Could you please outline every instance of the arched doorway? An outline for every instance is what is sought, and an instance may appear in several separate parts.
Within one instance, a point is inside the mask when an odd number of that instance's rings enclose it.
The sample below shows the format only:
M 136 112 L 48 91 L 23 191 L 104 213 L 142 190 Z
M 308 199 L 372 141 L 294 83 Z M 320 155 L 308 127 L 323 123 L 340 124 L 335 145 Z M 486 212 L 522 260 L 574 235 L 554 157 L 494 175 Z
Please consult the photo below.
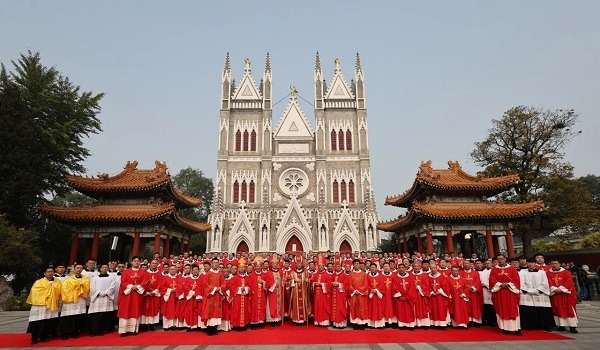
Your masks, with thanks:
M 345 253 L 352 252 L 352 249 L 350 243 L 346 240 L 344 240 L 341 244 L 339 250 L 340 253 Z
M 249 252 L 249 248 L 246 242 L 242 240 L 238 245 L 236 252 Z
M 293 235 L 288 241 L 286 245 L 285 251 L 288 252 L 303 252 L 303 247 L 301 242 L 299 238 L 295 235 Z

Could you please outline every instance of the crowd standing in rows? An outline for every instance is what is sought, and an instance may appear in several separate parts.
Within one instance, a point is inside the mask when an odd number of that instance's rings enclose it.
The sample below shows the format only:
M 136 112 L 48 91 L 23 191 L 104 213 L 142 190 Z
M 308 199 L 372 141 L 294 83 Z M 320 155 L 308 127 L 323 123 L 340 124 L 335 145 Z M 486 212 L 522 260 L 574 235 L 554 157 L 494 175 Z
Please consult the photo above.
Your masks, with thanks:
M 58 337 L 63 339 L 76 338 L 85 333 L 95 336 L 113 332 L 116 326 L 121 336 L 137 335 L 141 331 L 155 331 L 160 324 L 165 331 L 183 330 L 192 331 L 200 330 L 214 336 L 220 331 L 236 331 L 282 325 L 285 319 L 292 324 L 342 328 L 350 326 L 358 330 L 369 328 L 398 328 L 412 331 L 416 328 L 444 330 L 448 327 L 464 328 L 486 326 L 498 327 L 505 333 L 522 334 L 520 330 L 539 329 L 549 331 L 552 326 L 563 332 L 567 326 L 572 333 L 577 333 L 576 292 L 571 273 L 557 261 L 545 264 L 543 255 L 536 255 L 534 259 L 519 258 L 509 263 L 502 253 L 493 259 L 483 260 L 474 255 L 469 260 L 453 254 L 424 256 L 420 254 L 318 253 L 302 254 L 218 254 L 195 256 L 186 253 L 180 256 L 161 257 L 157 254 L 149 261 L 134 255 L 128 267 L 116 261 L 98 264 L 94 258 L 84 264 L 76 263 L 67 272 L 65 266 L 47 267 L 43 277 L 34 283 L 27 301 L 31 306 L 28 331 L 32 336 L 32 344 Z

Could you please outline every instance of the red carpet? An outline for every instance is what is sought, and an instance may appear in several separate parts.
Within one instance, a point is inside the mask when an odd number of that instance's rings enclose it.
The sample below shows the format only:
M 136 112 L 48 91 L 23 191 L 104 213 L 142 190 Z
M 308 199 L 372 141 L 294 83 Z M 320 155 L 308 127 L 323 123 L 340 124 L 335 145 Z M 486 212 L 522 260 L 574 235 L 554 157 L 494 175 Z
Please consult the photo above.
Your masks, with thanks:
M 287 324 L 281 327 L 268 327 L 258 330 L 250 330 L 243 332 L 219 332 L 219 335 L 210 337 L 201 332 L 148 332 L 133 336 L 122 338 L 116 333 L 95 337 L 86 336 L 76 339 L 70 339 L 65 341 L 54 339 L 47 343 L 38 343 L 35 347 L 73 347 L 96 346 L 143 346 L 166 345 L 241 345 L 294 344 L 355 344 L 388 343 L 445 342 L 517 341 L 538 340 L 562 340 L 573 339 L 559 334 L 540 331 L 523 331 L 523 336 L 505 335 L 495 328 L 484 328 L 465 330 L 449 329 L 445 331 L 435 330 L 419 330 L 411 331 L 394 329 L 357 331 L 349 329 L 343 330 L 334 330 L 312 326 L 308 327 L 300 327 Z M 25 347 L 30 346 L 30 334 L 0 334 L 0 347 Z

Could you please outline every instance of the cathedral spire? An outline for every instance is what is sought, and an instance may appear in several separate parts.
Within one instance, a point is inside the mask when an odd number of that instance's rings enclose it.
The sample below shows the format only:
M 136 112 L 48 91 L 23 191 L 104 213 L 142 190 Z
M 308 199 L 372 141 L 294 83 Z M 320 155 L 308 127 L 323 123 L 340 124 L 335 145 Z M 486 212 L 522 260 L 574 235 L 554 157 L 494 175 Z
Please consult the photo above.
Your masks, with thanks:
M 264 109 L 271 109 L 272 99 L 272 74 L 271 69 L 270 54 L 267 52 L 266 56 L 265 67 L 262 80 L 262 84 L 261 88 L 263 97 L 263 103 Z
M 356 75 L 362 75 L 362 68 L 359 54 L 357 51 L 356 55 L 355 68 Z
M 270 56 L 269 52 L 267 52 L 266 57 L 265 68 L 265 72 L 271 72 Z
M 224 110 L 230 108 L 230 100 L 232 92 L 232 83 L 231 74 L 230 59 L 229 52 L 227 52 L 226 55 L 224 67 L 222 76 L 221 107 Z
M 317 50 L 316 54 L 315 67 L 314 77 L 315 89 L 314 96 L 315 94 L 315 109 L 323 109 L 324 86 L 324 82 L 323 75 L 321 67 L 321 62 L 319 53 Z
M 224 69 L 223 73 L 226 74 L 226 73 L 230 73 L 230 56 L 228 51 L 226 54 Z
M 321 62 L 319 53 L 317 50 L 316 54 L 315 71 L 321 71 Z

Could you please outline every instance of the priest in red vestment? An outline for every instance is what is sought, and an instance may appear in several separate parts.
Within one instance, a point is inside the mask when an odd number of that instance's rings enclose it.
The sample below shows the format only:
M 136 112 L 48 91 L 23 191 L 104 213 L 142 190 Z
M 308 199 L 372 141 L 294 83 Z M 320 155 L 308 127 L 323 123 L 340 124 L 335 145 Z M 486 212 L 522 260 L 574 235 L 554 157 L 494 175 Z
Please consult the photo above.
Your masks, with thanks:
M 268 272 L 267 297 L 268 301 L 267 302 L 266 319 L 267 323 L 274 323 L 279 322 L 283 319 L 284 309 L 284 300 L 285 280 L 283 271 L 280 269 L 281 263 L 277 258 L 273 258 L 270 263 L 272 269 Z
M 490 291 L 492 294 L 492 300 L 496 314 L 499 328 L 505 333 L 514 332 L 518 335 L 522 335 L 519 314 L 520 290 L 520 278 L 516 269 L 506 263 L 506 258 L 502 253 L 497 256 L 498 264 L 490 271 L 489 282 Z
M 173 265 L 169 267 L 167 275 L 162 277 L 161 283 L 159 291 L 162 296 L 161 309 L 163 328 L 165 331 L 174 330 L 179 327 L 178 314 L 179 295 L 183 295 L 182 286 L 183 281 L 179 275 L 177 275 L 177 266 Z
M 302 262 L 297 262 L 296 268 L 289 276 L 289 284 L 290 302 L 288 314 L 294 325 L 299 325 L 308 322 L 308 315 L 312 314 L 309 294 L 310 286 L 310 278 L 307 271 L 304 270 Z
M 311 285 L 313 298 L 313 308 L 314 324 L 317 326 L 330 326 L 331 310 L 330 290 L 329 286 L 330 280 L 328 273 L 325 270 L 325 266 L 321 260 L 318 266 L 318 271 L 312 275 L 312 281 Z
M 250 321 L 250 303 L 249 296 L 250 292 L 247 281 L 248 281 L 248 275 L 246 272 L 246 265 L 242 263 L 238 265 L 238 273 L 231 278 L 229 285 L 230 294 L 228 298 L 231 304 L 230 307 L 230 320 L 231 326 L 234 330 L 239 331 L 244 330 L 248 325 Z
M 366 273 L 360 269 L 360 259 L 353 259 L 353 267 L 349 274 L 350 312 L 350 322 L 354 327 L 356 329 L 364 329 L 369 321 L 367 297 L 368 299 L 369 289 Z
M 397 318 L 398 327 L 412 329 L 413 331 L 416 323 L 415 308 L 417 293 L 415 285 L 414 276 L 406 272 L 406 267 L 402 263 L 398 266 L 397 273 L 393 274 L 391 291 L 394 303 L 394 313 Z
M 451 322 L 453 327 L 458 327 L 467 328 L 469 324 L 469 316 L 470 318 L 469 308 L 471 291 L 471 287 L 463 276 L 461 276 L 459 267 L 451 267 L 451 274 L 448 278 L 450 286 L 450 297 L 449 309 L 451 317 Z M 462 263 L 467 264 L 468 260 L 466 260 Z
M 124 271 L 121 276 L 121 281 L 119 291 L 117 316 L 119 320 L 118 332 L 121 336 L 134 335 L 138 333 L 142 313 L 144 293 L 147 286 L 148 280 L 147 272 L 140 269 L 141 257 L 134 256 L 131 263 L 132 267 Z
M 564 331 L 567 325 L 571 333 L 578 333 L 577 328 L 578 320 L 576 311 L 577 295 L 571 272 L 562 268 L 559 261 L 553 260 L 551 263 L 551 268 L 547 273 L 550 290 L 550 298 L 553 315 L 559 331 Z
M 219 263 L 219 259 L 214 257 L 211 261 L 211 268 L 204 276 L 205 281 L 204 285 L 202 318 L 207 328 L 207 334 L 210 336 L 218 334 L 217 327 L 221 325 L 222 313 L 222 298 L 225 294 L 225 280 L 224 275 L 218 270 Z
M 250 289 L 250 294 L 251 312 L 250 323 L 252 328 L 256 328 L 260 327 L 264 324 L 266 317 L 266 305 L 267 301 L 266 290 L 266 281 L 263 274 L 262 267 L 262 262 L 256 262 L 254 271 L 249 275 L 248 285 Z
M 429 282 L 429 278 L 421 269 L 421 263 L 415 260 L 411 273 L 409 273 L 413 276 L 416 292 L 415 307 L 416 327 L 427 327 L 431 326 L 430 314 L 431 308 L 430 301 L 431 287 Z
M 201 280 L 199 274 L 199 267 L 194 266 L 190 277 L 183 279 L 182 287 L 183 305 L 180 316 L 182 316 L 183 322 L 179 327 L 184 327 L 191 331 L 198 328 L 198 323 L 199 321 L 197 313 L 197 301 L 196 296 L 202 292 L 201 285 Z
M 383 309 L 383 300 L 386 287 L 381 274 L 377 270 L 377 264 L 370 264 L 370 270 L 367 274 L 367 282 L 369 291 L 367 303 L 368 307 L 368 311 L 369 327 L 376 328 L 383 328 L 385 325 Z
M 162 276 L 158 268 L 158 261 L 155 259 L 150 262 L 149 269 L 146 271 L 148 275 L 148 284 L 144 294 L 144 305 L 141 320 L 141 326 L 146 328 L 151 331 L 155 331 L 155 325 L 159 323 L 160 309 L 160 287 Z
M 233 275 L 229 267 L 224 267 L 222 271 L 224 275 L 225 281 L 225 291 L 222 297 L 222 313 L 221 324 L 222 325 L 218 326 L 218 330 L 223 331 L 231 331 L 230 312 L 230 303 L 228 299 L 231 293 L 230 289 L 230 285 Z
M 450 286 L 448 278 L 439 273 L 437 265 L 433 262 L 430 266 L 429 282 L 431 287 L 430 298 L 431 309 L 430 316 L 433 326 L 444 330 L 451 322 L 449 310 Z
M 348 296 L 349 278 L 343 270 L 341 264 L 336 264 L 335 271 L 330 280 L 331 284 L 331 300 L 332 324 L 334 328 L 344 328 L 347 326 L 348 314 Z
M 384 297 L 382 301 L 382 306 L 384 318 L 384 323 L 385 321 L 387 327 L 396 327 L 398 320 L 395 311 L 395 303 L 393 299 L 392 286 L 394 274 L 391 270 L 390 263 L 385 261 L 383 264 L 383 271 L 381 272 L 382 282 L 384 286 Z
M 468 259 L 463 262 L 464 270 L 460 273 L 467 283 L 470 291 L 469 302 L 469 314 L 470 324 L 475 327 L 479 327 L 482 323 L 483 301 L 483 287 L 481 282 L 480 275 L 474 268 L 474 263 Z

